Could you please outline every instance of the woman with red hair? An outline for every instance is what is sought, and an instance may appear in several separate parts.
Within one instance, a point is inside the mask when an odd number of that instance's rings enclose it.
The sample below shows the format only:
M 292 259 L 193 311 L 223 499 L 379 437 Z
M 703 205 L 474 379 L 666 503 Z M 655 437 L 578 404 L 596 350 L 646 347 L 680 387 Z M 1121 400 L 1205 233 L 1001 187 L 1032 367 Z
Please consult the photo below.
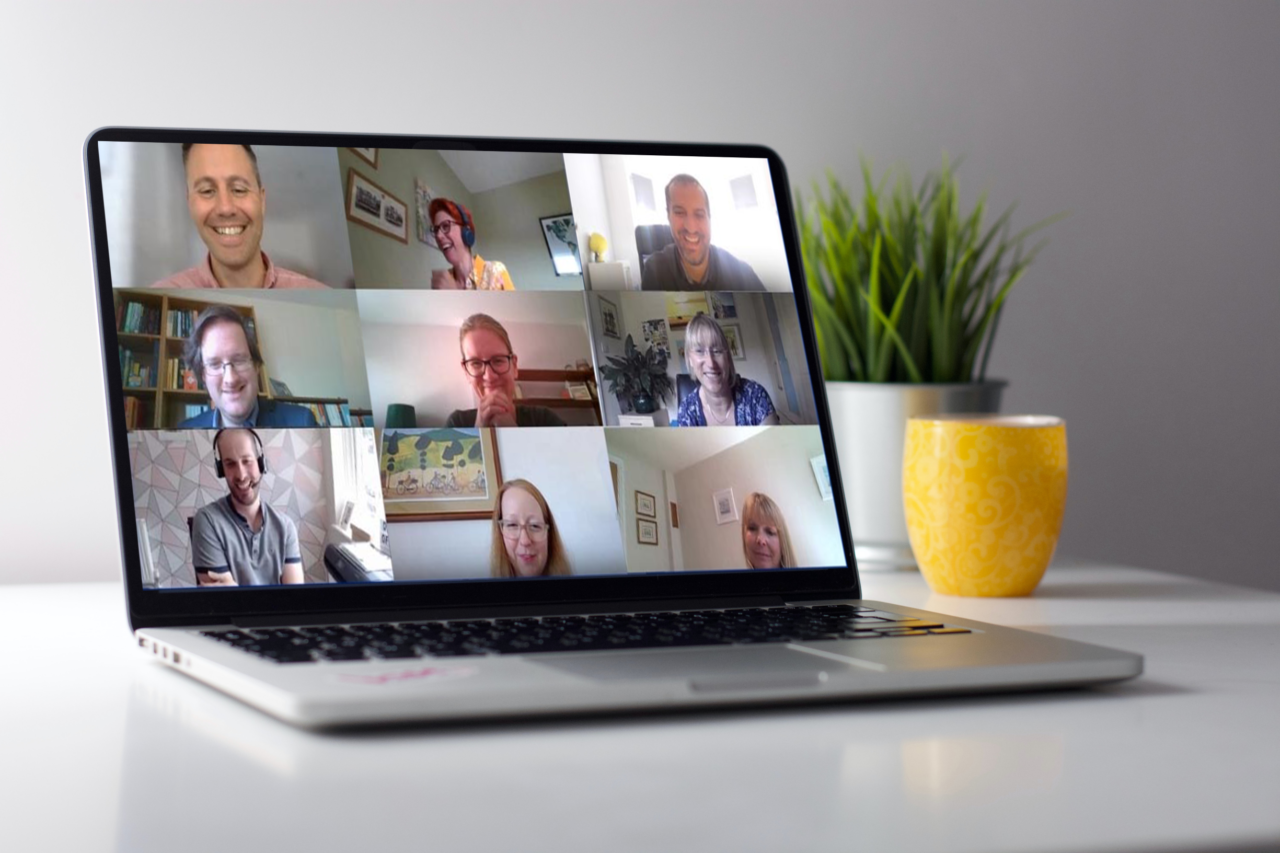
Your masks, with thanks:
M 503 290 L 513 290 L 514 286 L 506 267 L 500 262 L 485 260 L 473 252 L 476 239 L 475 225 L 470 212 L 465 206 L 446 198 L 435 198 L 429 203 L 428 210 L 434 244 L 444 255 L 451 269 L 434 271 L 432 277 L 432 289 Z

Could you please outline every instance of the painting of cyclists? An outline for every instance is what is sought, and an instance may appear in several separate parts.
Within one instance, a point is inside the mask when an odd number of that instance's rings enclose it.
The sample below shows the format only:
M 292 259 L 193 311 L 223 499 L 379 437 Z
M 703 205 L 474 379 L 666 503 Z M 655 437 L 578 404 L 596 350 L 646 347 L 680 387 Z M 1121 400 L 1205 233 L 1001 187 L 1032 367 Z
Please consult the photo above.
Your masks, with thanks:
M 388 520 L 405 521 L 478 519 L 490 517 L 493 507 L 493 497 L 501 483 L 496 446 L 490 428 L 395 428 L 383 431 L 380 458 L 380 479 Z

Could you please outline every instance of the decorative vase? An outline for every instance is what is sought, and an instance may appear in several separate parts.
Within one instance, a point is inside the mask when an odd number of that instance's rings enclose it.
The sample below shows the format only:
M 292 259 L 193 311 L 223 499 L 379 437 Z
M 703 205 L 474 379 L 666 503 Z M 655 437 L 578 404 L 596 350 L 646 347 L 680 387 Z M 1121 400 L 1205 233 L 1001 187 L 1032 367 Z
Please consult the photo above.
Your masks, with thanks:
M 635 411 L 640 414 L 651 414 L 657 409 L 654 400 L 647 394 L 643 392 L 638 392 L 633 399 L 633 407 Z
M 905 429 L 908 418 L 927 414 L 998 413 L 1006 380 L 989 380 L 976 383 L 929 383 L 921 384 L 842 382 L 825 383 L 858 567 L 867 570 L 894 570 L 915 568 L 904 511 L 902 478 Z

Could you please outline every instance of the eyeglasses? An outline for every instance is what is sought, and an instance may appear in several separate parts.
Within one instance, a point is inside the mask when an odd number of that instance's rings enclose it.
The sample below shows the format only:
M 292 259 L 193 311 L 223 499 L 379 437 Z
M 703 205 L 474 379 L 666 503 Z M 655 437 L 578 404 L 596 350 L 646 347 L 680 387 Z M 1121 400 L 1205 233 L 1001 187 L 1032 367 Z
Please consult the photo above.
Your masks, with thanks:
M 727 350 L 719 347 L 714 347 L 708 348 L 700 346 L 695 346 L 688 349 L 692 354 L 699 357 L 704 357 L 709 354 L 713 357 L 718 358 L 722 357 L 726 354 Z
M 227 367 L 231 367 L 235 374 L 246 375 L 254 369 L 254 362 L 251 356 L 243 355 L 234 357 L 226 362 L 216 361 L 204 363 L 204 370 L 207 375 L 214 376 L 222 375 Z
M 514 358 L 513 354 L 494 356 L 489 359 L 464 359 L 462 364 L 470 376 L 478 378 L 483 376 L 486 366 L 496 374 L 500 375 L 508 372 Z
M 550 525 L 544 522 L 534 521 L 522 524 L 514 520 L 504 520 L 497 522 L 504 538 L 509 539 L 518 539 L 522 529 L 528 533 L 529 539 L 536 542 L 544 540 L 548 533 Z
M 455 225 L 461 226 L 461 223 L 451 220 L 447 220 L 439 224 L 431 226 L 430 231 L 433 237 L 438 239 L 442 236 L 449 237 Z

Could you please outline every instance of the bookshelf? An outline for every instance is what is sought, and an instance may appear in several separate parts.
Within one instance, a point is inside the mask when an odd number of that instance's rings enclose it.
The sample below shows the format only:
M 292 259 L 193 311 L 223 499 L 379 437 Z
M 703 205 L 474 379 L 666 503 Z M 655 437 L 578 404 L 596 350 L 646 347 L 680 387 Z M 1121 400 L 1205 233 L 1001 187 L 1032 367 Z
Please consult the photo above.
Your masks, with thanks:
M 582 409 L 591 410 L 597 425 L 601 423 L 598 395 L 594 371 L 587 370 L 520 369 L 518 383 L 521 387 L 525 383 L 563 383 L 566 388 L 571 385 L 583 387 L 589 392 L 589 398 L 577 399 L 570 397 L 540 397 L 522 396 L 518 402 L 525 405 L 539 406 L 551 409 Z
M 117 336 L 127 429 L 175 429 L 179 423 L 209 408 L 210 400 L 202 378 L 183 359 L 183 349 L 197 315 L 211 304 L 225 305 L 245 316 L 256 332 L 258 324 L 253 306 L 211 302 L 163 291 L 121 289 L 114 292 Z M 265 361 L 258 371 L 259 398 L 299 404 L 310 408 L 321 426 L 344 426 L 352 423 L 346 398 L 273 396 L 267 367 L 269 347 L 259 331 L 257 340 Z

